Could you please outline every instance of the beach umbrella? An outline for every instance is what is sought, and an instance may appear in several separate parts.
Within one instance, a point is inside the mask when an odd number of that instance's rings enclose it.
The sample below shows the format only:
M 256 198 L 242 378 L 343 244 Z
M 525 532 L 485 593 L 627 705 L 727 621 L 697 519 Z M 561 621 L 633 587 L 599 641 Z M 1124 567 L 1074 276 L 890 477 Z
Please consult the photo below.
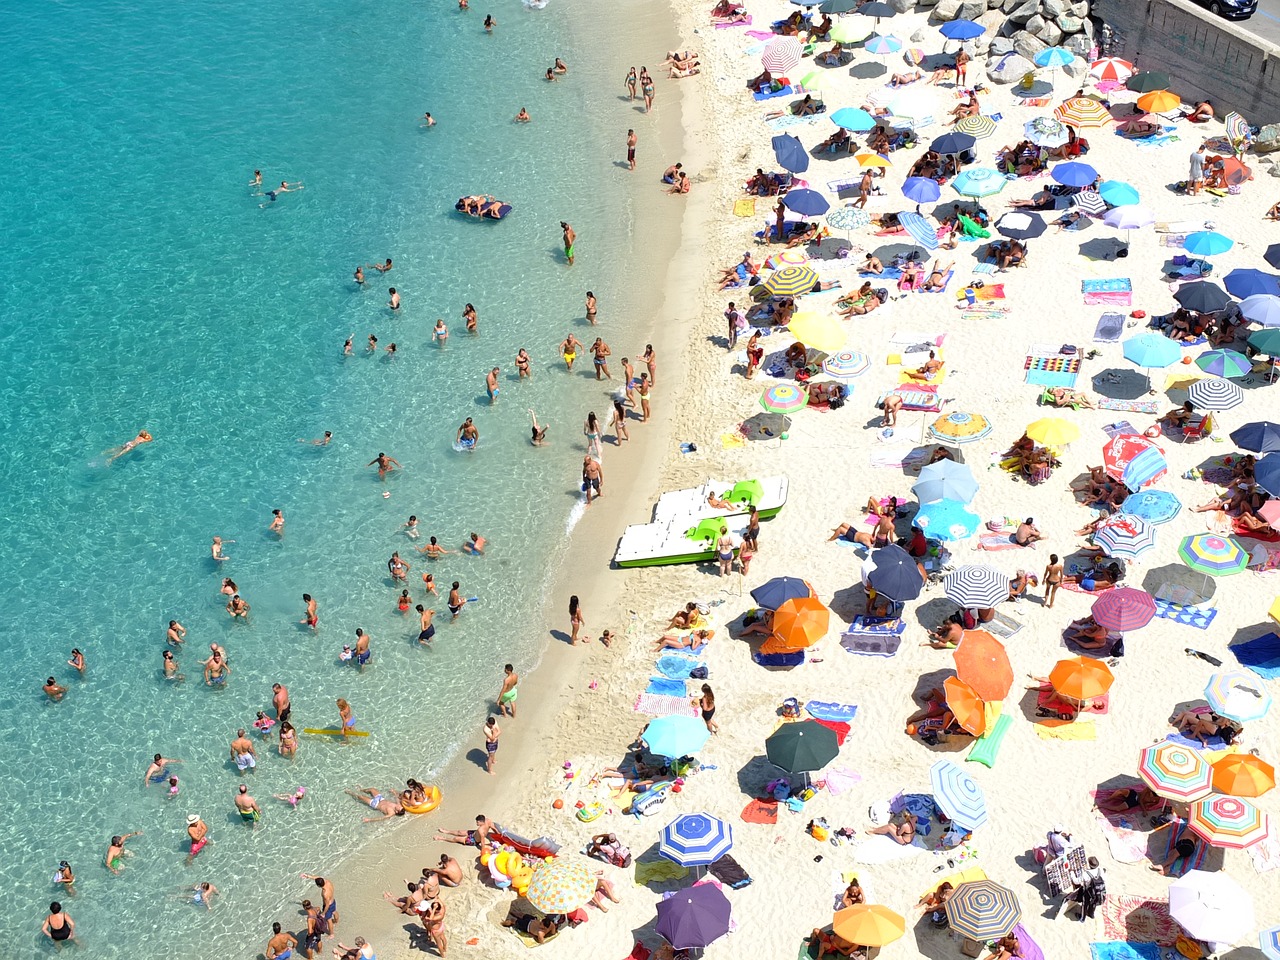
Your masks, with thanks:
M 781 201 L 787 208 L 804 216 L 819 216 L 827 213 L 830 208 L 829 202 L 820 194 L 814 190 L 801 188 L 801 189 L 789 191 Z
M 987 115 L 976 115 L 962 118 L 954 124 L 953 129 L 958 132 L 966 133 L 978 139 L 984 139 L 991 136 L 997 128 L 997 122 Z
M 1211 769 L 1208 764 L 1194 748 L 1170 740 L 1161 740 L 1143 749 L 1140 754 L 1138 772 L 1142 780 L 1157 794 L 1168 799 L 1191 802 L 1211 793 Z
M 1213 788 L 1222 793 L 1234 796 L 1257 797 L 1275 788 L 1275 768 L 1255 754 L 1228 754 L 1212 764 L 1213 773 L 1212 778 Z
M 982 942 L 1002 938 L 1012 931 L 1021 917 L 1021 908 L 1016 896 L 1012 891 L 988 879 L 962 882 L 953 889 L 946 903 L 946 913 L 950 928 L 965 937 Z
M 940 442 L 959 445 L 983 439 L 991 433 L 993 427 L 984 415 L 957 411 L 937 418 L 929 427 L 929 435 Z
M 1169 915 L 1194 939 L 1227 944 L 1234 942 L 1254 927 L 1254 912 L 1252 900 L 1245 890 L 1225 873 L 1192 869 L 1175 881 L 1168 888 Z
M 833 228 L 850 232 L 858 227 L 868 225 L 870 221 L 870 214 L 864 210 L 846 203 L 846 205 L 831 211 L 826 216 L 827 223 Z
M 963 133 L 949 132 L 934 139 L 930 145 L 930 149 L 940 154 L 949 155 L 957 155 L 973 148 L 977 140 L 971 135 Z
M 829 629 L 830 611 L 816 598 L 811 596 L 788 599 L 776 609 L 772 620 L 773 634 L 779 645 L 790 650 L 806 649 L 824 637 Z
M 1008 695 L 1013 683 L 1013 672 L 1006 649 L 1000 641 L 985 630 L 964 631 L 962 639 L 953 653 L 958 678 L 969 685 L 984 702 L 991 703 L 1001 701 Z
M 876 168 L 883 169 L 892 165 L 890 160 L 885 156 L 880 154 L 868 152 L 863 152 L 854 155 L 854 159 L 858 161 L 860 167 L 865 168 Z
M 1272 703 L 1272 698 L 1261 679 L 1251 671 L 1239 670 L 1217 672 L 1211 676 L 1204 691 L 1205 698 L 1213 712 L 1242 724 L 1261 719 L 1268 713 Z
M 1148 438 L 1127 434 L 1117 434 L 1102 447 L 1104 466 L 1107 475 L 1122 482 L 1131 490 L 1138 490 L 1155 482 L 1167 473 L 1167 462 L 1163 450 Z
M 813 597 L 814 591 L 808 580 L 787 576 L 773 578 L 750 592 L 750 596 L 760 608 L 771 610 L 776 610 L 787 600 Z
M 691 887 L 680 890 L 669 898 L 658 903 L 656 909 L 657 913 L 656 932 L 678 950 L 703 948 L 728 933 L 730 928 L 731 904 L 719 886 L 707 883 L 698 883 Z
M 1001 192 L 1004 188 L 1007 182 L 1003 174 L 991 168 L 970 168 L 962 171 L 950 182 L 953 187 L 960 195 L 978 198 L 989 196 Z
M 1259 933 L 1258 940 L 1263 953 L 1270 960 L 1280 960 L 1280 926 L 1264 929 Z
M 1077 128 L 1101 127 L 1114 121 L 1111 115 L 1098 101 L 1088 97 L 1074 97 L 1066 100 L 1054 110 L 1054 117 L 1064 123 Z
M 1037 80 L 1033 80 L 1030 86 L 1020 83 L 1014 84 L 1010 92 L 1015 96 L 1024 100 L 1039 100 L 1052 94 L 1054 87 L 1050 82 Z
M 883 905 L 861 903 L 835 912 L 833 919 L 833 933 L 849 942 L 869 947 L 880 947 L 900 939 L 905 931 L 906 922 L 904 918 Z
M 1244 402 L 1243 389 L 1229 380 L 1217 378 L 1205 378 L 1192 384 L 1188 391 L 1188 397 L 1196 408 L 1208 411 L 1222 411 L 1232 409 Z
M 1155 617 L 1156 607 L 1154 599 L 1147 592 L 1131 587 L 1123 587 L 1105 591 L 1093 603 L 1091 614 L 1096 622 L 1110 630 L 1124 633 L 1144 627 Z
M 1242 300 L 1240 304 L 1241 314 L 1251 321 L 1256 322 L 1267 328 L 1280 327 L 1280 296 L 1263 294 L 1249 296 Z M 1254 343 L 1250 338 L 1251 345 Z
M 1144 71 L 1132 75 L 1125 82 L 1125 87 L 1133 92 L 1145 93 L 1167 89 L 1169 85 L 1169 78 L 1166 74 L 1150 71 Z
M 1037 53 L 1034 57 L 1034 63 L 1039 67 L 1061 68 L 1071 64 L 1076 56 L 1069 50 L 1060 46 L 1051 46 Z
M 1123 500 L 1122 509 L 1127 516 L 1136 517 L 1154 525 L 1163 524 L 1173 519 L 1181 511 L 1182 503 L 1173 493 L 1162 490 L 1144 490 L 1131 493 Z
M 913 493 L 922 504 L 945 499 L 970 503 L 978 491 L 979 486 L 969 466 L 949 459 L 944 459 L 921 467 L 916 483 L 911 488 Z
M 775 36 L 767 43 L 760 57 L 760 61 L 764 69 L 775 75 L 784 75 L 800 62 L 803 52 L 803 45 L 797 37 L 791 36 Z
M 1229 141 L 1238 155 L 1243 154 L 1245 145 L 1252 139 L 1250 127 L 1244 117 L 1236 111 L 1231 111 L 1224 119 L 1224 127 Z
M 1134 65 L 1128 61 L 1115 57 L 1106 57 L 1091 62 L 1089 73 L 1094 80 L 1122 83 L 1134 74 Z
M 1167 90 L 1155 90 L 1139 97 L 1137 101 L 1137 107 L 1144 112 L 1160 114 L 1169 113 L 1179 108 L 1181 104 L 1180 98 Z
M 798 722 L 782 724 L 765 742 L 767 757 L 771 763 L 792 774 L 821 770 L 839 754 L 839 746 L 835 731 L 813 720 L 804 720 Z
M 848 351 L 839 351 L 830 355 L 823 361 L 822 368 L 830 376 L 841 379 L 853 379 L 860 376 L 870 368 L 870 356 L 864 353 Z
M 918 597 L 923 587 L 923 580 L 916 560 L 895 543 L 872 551 L 871 558 L 874 564 L 865 581 L 878 594 L 898 603 L 905 603 Z
M 995 224 L 995 229 L 1002 235 L 1011 239 L 1024 240 L 1037 238 L 1043 234 L 1047 228 L 1045 221 L 1036 213 L 1026 213 L 1019 211 L 1012 211 L 1004 214 Z
M 650 722 L 641 737 L 653 754 L 664 757 L 677 758 L 695 754 L 704 746 L 710 735 L 705 723 L 696 717 L 670 715 L 656 718 Z
M 877 21 L 882 18 L 888 18 L 896 16 L 897 12 L 895 8 L 886 3 L 881 0 L 868 0 L 870 1 L 860 4 L 854 12 L 861 15 L 875 18 Z
M 1186 536 L 1179 545 L 1178 554 L 1183 563 L 1191 569 L 1209 576 L 1227 576 L 1243 572 L 1247 567 L 1251 555 L 1233 537 L 1207 533 Z
M 592 899 L 596 891 L 596 876 L 588 862 L 580 857 L 562 855 L 537 862 L 533 869 L 525 897 L 535 908 L 546 914 L 564 914 L 579 909 Z
M 895 118 L 905 118 L 913 120 L 930 116 L 935 108 L 934 100 L 927 92 L 918 87 L 909 87 L 895 92 L 892 99 L 887 106 Z
M 683 866 L 699 866 L 713 864 L 733 848 L 733 828 L 724 821 L 707 813 L 695 813 L 678 816 L 663 829 L 660 835 L 659 854 Z
M 784 134 L 773 137 L 771 141 L 778 164 L 788 171 L 795 173 L 801 173 L 808 169 L 810 157 L 801 141 L 796 136 Z M 784 199 L 784 203 L 791 198 L 789 194 Z
M 857 5 L 857 0 L 825 0 L 819 7 L 820 12 L 831 14 L 842 14 L 851 12 Z
M 1198 231 L 1187 235 L 1182 245 L 1187 252 L 1198 257 L 1206 257 L 1218 255 L 1229 251 L 1234 245 L 1234 241 L 1222 234 L 1214 231 Z
M 1236 268 L 1224 276 L 1224 284 L 1228 292 L 1235 296 L 1243 299 L 1261 295 L 1272 296 L 1280 296 L 1280 279 L 1275 275 L 1251 268 Z
M 921 177 L 908 177 L 904 182 L 902 188 L 903 195 L 917 204 L 930 203 L 936 202 L 940 197 L 940 187 L 935 179 Z
M 1097 192 L 1107 204 L 1116 207 L 1138 204 L 1140 198 L 1139 193 L 1135 188 L 1126 182 L 1115 180 L 1106 180 L 1099 185 Z
M 905 211 L 898 214 L 899 225 L 903 227 L 911 238 L 928 250 L 934 250 L 938 248 L 939 244 L 936 231 L 921 214 L 910 211 Z
M 1066 144 L 1070 138 L 1068 128 L 1061 122 L 1053 118 L 1039 117 L 1026 122 L 1024 126 L 1024 132 L 1025 138 L 1036 145 L 1048 148 L 1055 148 Z
M 815 92 L 820 92 L 828 83 L 832 75 L 829 71 L 823 70 L 814 70 L 804 75 L 800 80 L 800 84 L 805 90 Z
M 1075 423 L 1059 417 L 1044 417 L 1028 425 L 1025 431 L 1027 437 L 1040 445 L 1052 447 L 1062 447 L 1079 439 L 1080 429 Z
M 990 608 L 1009 598 L 1010 578 L 994 568 L 986 565 L 968 564 L 957 568 L 947 575 L 943 582 L 945 596 L 963 607 L 981 609 Z
M 813 311 L 806 311 L 793 315 L 788 324 L 788 328 L 792 335 L 808 346 L 824 351 L 835 351 L 841 349 L 849 334 L 839 320 L 831 316 Z
M 844 107 L 834 112 L 831 116 L 831 120 L 839 127 L 856 132 L 866 132 L 872 130 L 877 124 L 877 120 L 868 112 L 860 108 Z
M 1071 197 L 1072 205 L 1090 216 L 1099 217 L 1103 215 L 1107 209 L 1106 203 L 1096 191 L 1090 190 L 1082 190 Z
M 985 29 L 982 25 L 971 20 L 963 19 L 958 19 L 943 24 L 939 29 L 940 33 L 947 39 L 960 41 L 971 40 L 983 35 Z
M 1081 703 L 1103 696 L 1110 688 L 1114 681 L 1114 676 L 1105 662 L 1090 657 L 1078 656 L 1073 658 L 1058 661 L 1049 674 L 1049 681 L 1055 692 L 1063 698 Z
M 864 42 L 864 49 L 871 54 L 882 56 L 894 55 L 903 49 L 903 42 L 895 36 L 874 34 Z
M 1280 454 L 1270 453 L 1255 463 L 1254 475 L 1256 484 L 1272 496 L 1280 497 Z
M 1205 372 L 1217 377 L 1238 377 L 1249 373 L 1253 367 L 1251 361 L 1243 354 L 1231 349 L 1214 349 L 1204 352 L 1195 358 L 1196 365 Z
M 850 44 L 859 42 L 867 38 L 873 31 L 872 25 L 865 21 L 849 19 L 841 21 L 833 26 L 828 35 L 831 40 L 843 44 Z
M 810 292 L 819 281 L 817 273 L 808 265 L 791 265 L 775 272 L 760 285 L 770 296 L 798 296 Z
M 1105 214 L 1103 221 L 1106 225 L 1118 229 L 1130 230 L 1144 228 L 1155 222 L 1154 214 L 1146 208 L 1136 204 L 1118 206 Z
M 951 541 L 966 539 L 974 534 L 983 520 L 962 501 L 943 499 L 922 505 L 913 519 L 913 525 L 925 532 L 927 536 L 940 540 Z
M 1280 356 L 1280 330 L 1274 329 L 1265 329 L 1249 335 L 1248 344 L 1260 353 L 1272 356 Z
M 1093 535 L 1093 543 L 1108 556 L 1131 560 L 1136 559 L 1154 547 L 1156 542 L 1154 526 L 1142 519 L 1121 513 L 1112 516 L 1098 526 Z
M 968 684 L 956 677 L 946 677 L 943 686 L 947 709 L 951 711 L 960 726 L 975 737 L 984 735 L 986 728 L 986 711 L 984 702 Z
M 1066 186 L 1081 188 L 1093 184 L 1098 178 L 1098 173 L 1090 164 L 1073 161 L 1059 164 L 1054 167 L 1051 175 L 1055 181 Z
M 795 412 L 808 404 L 808 393 L 791 383 L 774 384 L 765 389 L 760 398 L 760 404 L 767 411 L 773 413 Z
M 1233 444 L 1242 449 L 1256 453 L 1264 454 L 1280 450 L 1280 425 L 1269 421 L 1248 423 L 1230 433 L 1230 438 Z
M 1182 354 L 1180 343 L 1157 333 L 1146 333 L 1131 338 L 1123 342 L 1122 351 L 1125 358 L 1146 370 L 1148 384 L 1150 388 L 1150 369 L 1166 367 L 1181 360 Z
M 977 782 L 963 770 L 949 760 L 942 759 L 935 762 L 930 769 L 930 777 L 932 794 L 937 807 L 963 831 L 969 832 L 985 824 L 988 818 L 985 796 Z

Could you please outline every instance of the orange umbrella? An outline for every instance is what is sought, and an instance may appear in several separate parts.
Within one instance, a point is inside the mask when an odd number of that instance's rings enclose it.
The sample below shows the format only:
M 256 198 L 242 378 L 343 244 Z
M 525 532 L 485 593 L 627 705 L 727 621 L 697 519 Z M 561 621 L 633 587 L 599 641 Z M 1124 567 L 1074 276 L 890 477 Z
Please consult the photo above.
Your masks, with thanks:
M 983 629 L 965 632 L 953 654 L 959 679 L 966 683 L 983 701 L 992 702 L 1003 700 L 1008 694 L 1013 682 L 1013 671 L 1005 648 L 999 640 Z
M 1079 656 L 1074 658 L 1059 661 L 1050 672 L 1049 680 L 1056 693 L 1067 699 L 1081 702 L 1100 697 L 1108 691 L 1114 680 L 1113 674 L 1104 662 L 1099 660 Z
M 815 597 L 801 597 L 787 600 L 778 607 L 774 614 L 772 639 L 776 639 L 781 646 L 791 651 L 805 649 L 820 640 L 828 632 L 830 615 L 826 607 Z
M 1159 90 L 1145 94 L 1137 99 L 1137 106 L 1141 111 L 1151 113 L 1168 113 L 1178 108 L 1181 104 L 1180 97 L 1166 90 Z
M 986 729 L 985 704 L 971 686 L 957 678 L 949 677 L 944 680 L 944 690 L 946 698 L 946 704 L 953 714 L 961 727 L 976 737 L 982 735 Z
M 1212 786 L 1222 793 L 1239 797 L 1257 797 L 1275 787 L 1274 767 L 1255 755 L 1249 754 L 1230 754 L 1212 764 Z

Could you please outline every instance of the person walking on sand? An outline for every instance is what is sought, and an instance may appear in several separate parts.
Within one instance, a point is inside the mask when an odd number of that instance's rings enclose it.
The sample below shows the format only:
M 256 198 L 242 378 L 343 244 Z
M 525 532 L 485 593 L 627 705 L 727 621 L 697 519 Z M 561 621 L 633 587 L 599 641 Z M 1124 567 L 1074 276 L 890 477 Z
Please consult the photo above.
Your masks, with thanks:
M 567 265 L 572 266 L 574 262 L 574 248 L 576 241 L 576 233 L 570 225 L 564 221 L 559 222 L 563 232 L 562 238 Z
M 633 128 L 628 130 L 626 141 L 627 149 L 627 160 L 630 170 L 634 171 L 636 167 L 636 148 L 638 139 Z
M 624 83 L 626 89 L 630 100 L 636 99 L 638 82 L 637 71 L 633 65 L 625 78 Z
M 485 737 L 486 759 L 486 770 L 490 775 L 494 775 L 494 769 L 501 731 L 495 717 L 491 716 L 486 719 L 483 732 Z
M 579 630 L 586 625 L 582 606 L 577 595 L 571 595 L 568 606 L 570 619 L 571 633 L 570 639 L 572 645 L 578 645 L 579 641 Z
M 584 345 L 570 332 L 560 345 L 560 352 L 566 365 L 566 371 L 571 373 L 578 352 Z
M 1046 608 L 1052 608 L 1056 594 L 1063 580 L 1063 566 L 1057 554 L 1050 554 L 1048 562 L 1043 575 L 1045 584 L 1044 597 Z
M 586 496 L 586 502 L 589 507 L 593 500 L 602 496 L 603 471 L 600 462 L 589 454 L 584 457 L 582 471 L 582 489 Z
M 704 683 L 701 686 L 701 696 L 692 700 L 692 704 L 700 710 L 701 716 L 711 734 L 717 734 L 719 729 L 713 718 L 716 711 L 715 697 L 712 690 L 708 684 Z
M 508 663 L 504 667 L 504 676 L 497 702 L 500 715 L 510 716 L 513 720 L 516 716 L 516 708 L 518 676 L 515 672 L 512 664 Z

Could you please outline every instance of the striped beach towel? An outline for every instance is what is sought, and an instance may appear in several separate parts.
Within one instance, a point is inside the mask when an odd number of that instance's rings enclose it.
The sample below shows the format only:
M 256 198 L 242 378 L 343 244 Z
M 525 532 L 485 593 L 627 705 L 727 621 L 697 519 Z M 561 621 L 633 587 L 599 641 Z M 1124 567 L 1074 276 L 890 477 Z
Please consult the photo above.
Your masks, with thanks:
M 1098 278 L 1081 280 L 1084 304 L 1132 305 L 1132 282 L 1130 278 Z
M 698 712 L 689 699 L 682 696 L 670 696 L 642 693 L 637 696 L 633 707 L 634 711 L 656 716 L 680 715 L 694 717 L 698 717 Z

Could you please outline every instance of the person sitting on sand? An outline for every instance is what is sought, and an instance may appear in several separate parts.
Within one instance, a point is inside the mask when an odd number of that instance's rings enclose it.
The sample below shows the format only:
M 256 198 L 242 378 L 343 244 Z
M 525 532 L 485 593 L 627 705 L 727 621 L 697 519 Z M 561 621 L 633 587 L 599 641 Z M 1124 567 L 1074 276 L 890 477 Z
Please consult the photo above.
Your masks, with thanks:
M 793 248 L 804 245 L 818 240 L 821 229 L 821 225 L 815 221 L 806 225 L 800 233 L 794 235 L 787 243 L 787 248 Z
M 682 171 L 677 176 L 676 180 L 665 192 L 670 195 L 677 195 L 688 194 L 691 189 L 691 181 L 687 174 Z
M 714 629 L 699 629 L 691 633 L 682 635 L 665 634 L 656 641 L 655 651 L 660 651 L 666 649 L 689 649 L 696 652 L 702 648 L 714 637 L 715 633 Z
M 849 131 L 843 128 L 839 128 L 825 140 L 819 143 L 815 149 L 819 151 L 829 151 L 837 154 L 840 150 L 850 151 L 856 146 Z
M 1280 220 L 1280 202 L 1277 202 L 1268 209 L 1265 215 L 1266 219 L 1274 221 Z
M 916 833 L 917 816 L 909 811 L 904 811 L 901 821 L 896 823 L 892 820 L 881 826 L 867 829 L 866 834 L 871 835 L 887 835 L 897 843 L 904 846 L 911 845 Z
M 696 626 L 701 619 L 695 602 L 689 601 L 684 609 L 677 612 L 670 621 L 666 629 L 690 629 Z
M 1028 546 L 1042 539 L 1043 535 L 1034 524 L 1034 518 L 1029 517 L 1018 526 L 1014 536 L 1014 542 L 1021 546 Z
M 943 367 L 945 361 L 938 359 L 934 351 L 930 349 L 927 361 L 917 369 L 905 372 L 910 379 L 928 382 L 934 380 Z
M 1181 407 L 1176 407 L 1166 412 L 1158 421 L 1168 426 L 1175 426 L 1182 427 L 1195 416 L 1194 405 L 1189 401 L 1185 401 Z
M 984 960 L 1012 960 L 1023 957 L 1018 937 L 1012 932 L 997 941 L 994 948 Z
M 829 49 L 817 55 L 816 60 L 826 66 L 839 66 L 842 62 L 844 54 L 842 44 L 837 42 Z
M 952 119 L 951 124 L 953 124 L 964 118 L 979 115 L 981 111 L 976 93 L 971 92 L 967 100 L 954 108 L 951 112 Z
M 818 105 L 813 99 L 812 94 L 806 94 L 804 98 L 791 106 L 791 110 L 792 114 L 798 117 L 803 117 L 816 115 L 819 112 Z
M 759 265 L 754 262 L 749 251 L 744 253 L 741 261 L 729 268 L 724 269 L 717 288 L 722 290 L 730 286 L 740 286 L 759 273 Z
M 1037 586 L 1036 577 L 1028 571 L 1019 569 L 1010 583 L 1009 594 L 1009 600 L 1019 603 L 1025 594 L 1029 586 Z
M 921 909 L 932 913 L 931 919 L 936 923 L 945 921 L 945 904 L 955 888 L 951 882 L 943 881 L 937 888 L 921 897 L 916 906 Z
M 866 948 L 856 944 L 836 934 L 833 930 L 829 932 L 815 927 L 809 939 L 809 949 L 813 951 L 809 955 L 818 960 L 828 955 L 834 955 L 853 958 L 857 960 L 866 956 Z
M 1206 122 L 1212 120 L 1214 116 L 1213 110 L 1210 101 L 1204 100 L 1196 103 L 1194 109 L 1184 116 L 1189 122 L 1198 123 Z
M 860 904 L 865 903 L 866 899 L 865 894 L 860 884 L 858 879 L 854 877 L 841 895 L 841 904 L 843 908 L 847 908 Z
M 955 460 L 954 454 L 950 449 L 943 445 L 938 445 L 930 456 L 928 462 L 929 464 L 936 463 L 943 460 Z
M 869 273 L 879 275 L 884 272 L 883 262 L 873 253 L 868 253 L 864 262 L 858 271 L 862 273 Z M 1279 203 L 1276 207 L 1280 207 Z
M 830 382 L 820 382 L 806 381 L 800 385 L 809 394 L 809 403 L 815 405 L 832 404 L 833 401 L 842 401 L 844 397 L 843 389 L 840 385 Z
M 964 631 L 960 624 L 953 619 L 949 619 L 927 634 L 931 639 L 920 646 L 928 646 L 934 649 L 954 649 L 964 637 Z
M 1167 802 L 1146 785 L 1140 788 L 1132 787 L 1116 789 L 1104 798 L 1099 798 L 1095 805 L 1100 810 L 1113 813 L 1122 813 L 1136 809 L 1145 813 L 1149 813 L 1161 809 Z
M 838 309 L 841 316 L 846 319 L 855 315 L 864 315 L 878 308 L 883 303 L 876 293 L 872 291 L 870 281 L 866 281 L 856 295 L 839 299 L 835 305 Z
M 1115 641 L 1110 638 L 1108 628 L 1098 623 L 1091 615 L 1071 622 L 1064 631 L 1063 635 L 1064 639 L 1082 648 L 1092 650 L 1101 649 L 1112 646 Z
M 749 623 L 745 623 L 739 636 L 745 636 L 753 634 L 758 634 L 768 636 L 773 634 L 772 622 L 773 618 L 773 611 L 767 610 L 761 610 L 756 613 L 756 618 Z
M 918 81 L 923 78 L 923 73 L 918 68 L 904 73 L 896 73 L 892 75 L 888 85 L 891 87 L 898 87 L 908 85 Z

